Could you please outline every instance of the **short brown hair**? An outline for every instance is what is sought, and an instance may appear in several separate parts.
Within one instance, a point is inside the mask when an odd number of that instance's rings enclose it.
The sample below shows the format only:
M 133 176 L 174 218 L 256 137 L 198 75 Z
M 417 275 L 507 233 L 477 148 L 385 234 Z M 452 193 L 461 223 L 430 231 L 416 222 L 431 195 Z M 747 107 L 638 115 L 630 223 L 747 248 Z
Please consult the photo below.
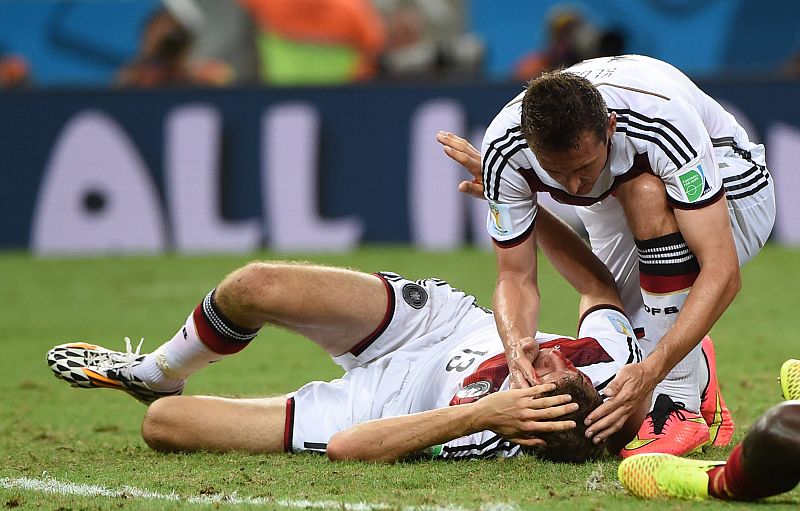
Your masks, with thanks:
M 583 420 L 602 403 L 602 398 L 598 392 L 584 381 L 583 376 L 579 374 L 564 378 L 556 382 L 556 389 L 542 395 L 547 396 L 565 394 L 570 394 L 573 402 L 579 405 L 578 410 L 560 417 L 554 418 L 555 421 L 573 420 L 576 424 L 575 428 L 568 430 L 536 434 L 548 444 L 542 447 L 523 447 L 524 451 L 543 459 L 559 462 L 580 463 L 598 458 L 603 452 L 605 448 L 605 442 L 595 443 L 589 438 L 585 437 L 586 427 Z
M 534 153 L 541 151 L 563 152 L 576 147 L 581 136 L 588 131 L 595 133 L 599 140 L 604 140 L 608 119 L 608 109 L 599 91 L 589 80 L 570 72 L 554 71 L 543 75 L 529 82 L 522 101 L 521 112 L 521 131 Z

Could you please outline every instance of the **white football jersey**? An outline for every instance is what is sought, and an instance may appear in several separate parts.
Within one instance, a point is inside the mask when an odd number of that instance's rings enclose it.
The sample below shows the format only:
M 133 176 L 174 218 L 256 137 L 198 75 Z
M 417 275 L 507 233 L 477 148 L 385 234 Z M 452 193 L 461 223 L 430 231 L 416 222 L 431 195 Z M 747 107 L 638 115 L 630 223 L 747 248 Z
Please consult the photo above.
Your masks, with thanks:
M 401 395 L 384 409 L 384 417 L 418 412 L 475 401 L 489 394 L 510 388 L 509 373 L 504 351 L 492 316 L 487 314 L 485 320 L 454 332 L 452 336 L 426 352 L 423 361 L 419 359 L 410 368 L 403 381 Z M 641 361 L 641 353 L 627 318 L 617 310 L 603 308 L 585 315 L 579 329 L 579 339 L 537 332 L 536 339 L 541 348 L 553 347 L 561 350 L 577 369 L 587 375 L 597 390 L 601 392 L 624 364 Z M 437 455 L 444 458 L 503 457 L 517 455 L 519 447 L 490 431 L 484 431 L 449 442 L 438 449 Z M 403 364 L 403 357 L 395 355 L 392 364 Z
M 547 192 L 560 202 L 576 205 L 590 205 L 608 196 L 615 184 L 644 172 L 654 173 L 664 181 L 670 202 L 674 207 L 694 209 L 714 202 L 724 194 L 723 177 L 717 163 L 716 152 L 750 148 L 750 143 L 746 133 L 731 115 L 676 68 L 662 61 L 637 55 L 589 59 L 565 70 L 586 78 L 595 85 L 603 97 L 610 112 L 615 112 L 617 117 L 616 133 L 611 138 L 608 161 L 591 191 L 583 196 L 572 195 L 544 172 L 521 134 L 520 121 L 522 93 L 504 107 L 488 127 L 482 146 L 485 195 L 491 205 L 486 227 L 495 240 L 501 243 L 512 243 L 532 230 L 537 208 L 536 192 Z

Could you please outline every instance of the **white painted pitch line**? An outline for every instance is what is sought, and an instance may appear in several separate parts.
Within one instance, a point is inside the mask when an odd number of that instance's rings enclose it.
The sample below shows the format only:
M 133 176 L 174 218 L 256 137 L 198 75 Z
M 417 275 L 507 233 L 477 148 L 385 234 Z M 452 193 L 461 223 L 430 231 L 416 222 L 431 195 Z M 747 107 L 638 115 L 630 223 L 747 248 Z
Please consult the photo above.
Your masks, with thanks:
M 160 493 L 129 486 L 116 489 L 96 485 L 59 481 L 50 477 L 38 478 L 20 477 L 16 478 L 0 478 L 0 487 L 7 489 L 20 489 L 53 494 L 98 497 L 156 500 L 212 505 L 220 504 L 264 506 L 269 505 L 294 509 L 331 509 L 349 511 L 381 511 L 397 508 L 385 503 L 372 503 L 358 502 L 354 503 L 331 501 L 317 501 L 238 496 L 234 493 L 197 496 L 182 496 L 176 493 Z M 401 511 L 468 511 L 465 507 L 453 505 L 443 506 L 403 506 Z M 511 504 L 482 504 L 479 511 L 515 511 L 516 507 Z

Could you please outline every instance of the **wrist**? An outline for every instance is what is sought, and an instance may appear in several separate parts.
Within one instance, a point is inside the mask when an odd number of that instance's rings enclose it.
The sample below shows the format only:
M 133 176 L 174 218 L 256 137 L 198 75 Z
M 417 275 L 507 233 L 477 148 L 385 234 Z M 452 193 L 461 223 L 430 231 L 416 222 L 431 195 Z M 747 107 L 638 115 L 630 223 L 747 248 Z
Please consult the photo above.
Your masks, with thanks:
M 483 400 L 479 400 L 472 403 L 461 405 L 457 405 L 463 408 L 463 412 L 466 420 L 463 423 L 467 425 L 467 430 L 463 432 L 466 435 L 492 428 L 489 420 L 491 414 L 484 410 Z
M 652 385 L 650 386 L 655 388 L 655 385 L 666 377 L 670 370 L 661 354 L 655 350 L 641 362 L 643 373 Z

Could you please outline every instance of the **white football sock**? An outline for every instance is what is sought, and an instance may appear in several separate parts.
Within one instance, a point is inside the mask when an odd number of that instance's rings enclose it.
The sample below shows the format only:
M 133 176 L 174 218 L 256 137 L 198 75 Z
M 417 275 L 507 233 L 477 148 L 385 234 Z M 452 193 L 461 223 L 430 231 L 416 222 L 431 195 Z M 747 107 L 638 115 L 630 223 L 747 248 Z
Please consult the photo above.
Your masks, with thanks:
M 708 382 L 708 370 L 702 352 L 700 343 L 685 357 L 677 364 L 662 382 L 657 385 L 653 393 L 651 408 L 659 394 L 666 394 L 674 401 L 683 403 L 688 411 L 699 414 L 700 404 L 700 392 Z
M 182 328 L 168 341 L 146 356 L 143 362 L 132 370 L 134 375 L 141 379 L 153 390 L 166 391 L 175 390 L 181 387 L 186 379 L 192 374 L 212 363 L 222 359 L 224 355 L 213 352 L 201 341 L 197 333 L 192 313 L 191 312 Z

